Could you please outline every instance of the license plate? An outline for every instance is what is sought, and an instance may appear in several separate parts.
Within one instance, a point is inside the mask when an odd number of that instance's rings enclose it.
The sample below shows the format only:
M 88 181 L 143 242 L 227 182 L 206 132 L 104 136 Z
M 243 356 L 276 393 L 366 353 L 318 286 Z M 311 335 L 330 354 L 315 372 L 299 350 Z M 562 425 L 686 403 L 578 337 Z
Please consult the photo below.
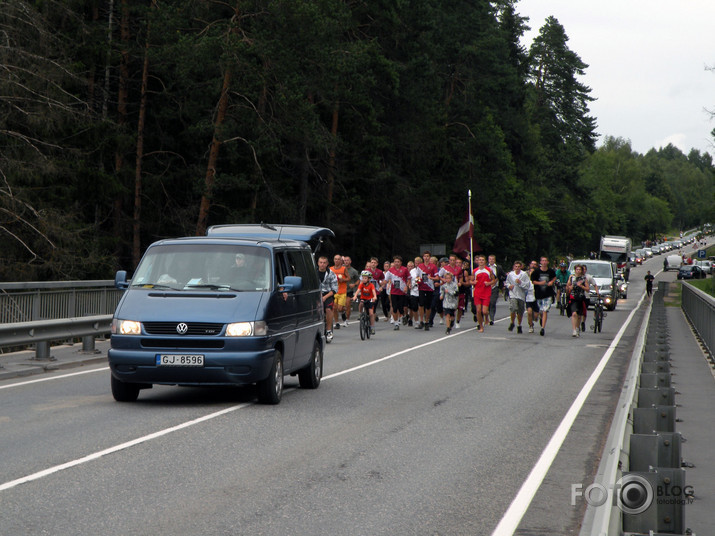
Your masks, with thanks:
M 156 357 L 156 366 L 168 366 L 191 367 L 204 367 L 204 355 L 184 354 L 176 355 L 178 354 L 158 354 Z

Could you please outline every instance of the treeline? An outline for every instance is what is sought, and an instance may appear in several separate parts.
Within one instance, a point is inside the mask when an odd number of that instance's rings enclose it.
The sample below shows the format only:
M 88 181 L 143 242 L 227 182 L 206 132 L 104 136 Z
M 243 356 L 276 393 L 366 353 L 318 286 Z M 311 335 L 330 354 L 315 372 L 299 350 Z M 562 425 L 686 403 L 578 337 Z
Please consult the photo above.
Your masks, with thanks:
M 467 191 L 472 190 L 476 240 L 482 248 L 504 259 L 546 253 L 582 253 L 597 247 L 600 234 L 625 234 L 637 240 L 674 228 L 687 228 L 714 219 L 714 173 L 711 155 L 693 151 L 686 156 L 672 146 L 642 155 L 633 152 L 628 142 L 609 138 L 596 150 L 596 120 L 589 115 L 590 89 L 578 80 L 588 67 L 568 45 L 567 33 L 555 18 L 548 18 L 528 51 L 521 43 L 528 24 L 514 1 L 356 0 L 236 0 L 218 3 L 205 0 L 2 0 L 0 22 L 0 280 L 109 278 L 118 267 L 131 270 L 148 244 L 161 237 L 201 234 L 212 224 L 251 222 L 301 223 L 331 227 L 338 237 L 332 246 L 356 259 L 417 251 L 420 243 L 452 243 L 467 213 Z

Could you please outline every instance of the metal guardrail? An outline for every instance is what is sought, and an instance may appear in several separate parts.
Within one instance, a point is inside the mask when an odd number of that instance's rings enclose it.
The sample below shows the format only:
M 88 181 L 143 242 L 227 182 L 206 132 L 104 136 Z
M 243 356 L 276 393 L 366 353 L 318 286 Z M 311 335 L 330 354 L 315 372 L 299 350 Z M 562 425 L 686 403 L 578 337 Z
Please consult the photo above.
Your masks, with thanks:
M 682 309 L 690 321 L 710 353 L 711 356 L 715 354 L 715 298 L 688 283 L 684 282 L 682 285 Z
M 623 468 L 628 466 L 628 444 L 632 431 L 632 424 L 629 420 L 635 401 L 647 334 L 652 302 L 649 302 L 637 338 L 629 366 L 597 471 L 593 483 L 612 493 Z M 607 500 L 600 506 L 588 505 L 583 521 L 580 536 L 608 536 L 622 533 L 621 524 L 621 511 L 614 505 L 613 500 Z
M 49 343 L 52 341 L 82 338 L 83 342 L 83 351 L 94 351 L 94 337 L 107 335 L 111 328 L 112 315 L 100 315 L 75 318 L 57 319 L 40 321 L 0 324 L 0 347 L 20 346 L 36 344 L 35 359 L 49 359 L 50 355 Z
M 112 315 L 124 291 L 116 288 L 113 280 L 93 280 L 89 281 L 44 282 L 8 282 L 0 283 L 0 349 L 35 345 L 35 359 L 50 359 L 50 341 L 65 341 L 82 337 L 84 351 L 94 351 L 94 337 L 107 335 L 110 331 Z
M 20 282 L 0 283 L 0 324 L 25 322 L 55 319 L 64 319 L 98 315 L 113 314 L 124 290 L 115 288 L 113 280 L 96 280 L 92 281 L 43 282 Z

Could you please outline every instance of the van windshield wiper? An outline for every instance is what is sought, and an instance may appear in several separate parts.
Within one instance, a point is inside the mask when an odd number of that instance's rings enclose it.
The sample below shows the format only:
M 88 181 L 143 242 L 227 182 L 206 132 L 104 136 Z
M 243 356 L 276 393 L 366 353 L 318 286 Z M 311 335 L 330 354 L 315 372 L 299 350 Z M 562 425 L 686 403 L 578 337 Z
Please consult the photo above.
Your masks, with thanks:
M 213 290 L 227 290 L 240 292 L 240 290 L 232 287 L 228 285 L 204 284 L 187 284 L 184 288 L 205 288 Z
M 180 290 L 175 287 L 169 285 L 154 283 L 138 283 L 130 286 L 135 287 L 146 288 L 159 289 L 163 289 Z

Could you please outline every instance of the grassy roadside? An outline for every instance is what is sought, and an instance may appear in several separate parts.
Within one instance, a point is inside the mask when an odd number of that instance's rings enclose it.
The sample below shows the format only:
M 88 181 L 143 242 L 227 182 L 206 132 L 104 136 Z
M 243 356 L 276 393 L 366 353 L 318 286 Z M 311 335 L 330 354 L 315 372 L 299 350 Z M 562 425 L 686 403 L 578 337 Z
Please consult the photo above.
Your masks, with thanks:
M 715 297 L 715 283 L 712 276 L 710 278 L 692 281 L 688 282 L 693 285 L 693 286 L 714 297 Z

